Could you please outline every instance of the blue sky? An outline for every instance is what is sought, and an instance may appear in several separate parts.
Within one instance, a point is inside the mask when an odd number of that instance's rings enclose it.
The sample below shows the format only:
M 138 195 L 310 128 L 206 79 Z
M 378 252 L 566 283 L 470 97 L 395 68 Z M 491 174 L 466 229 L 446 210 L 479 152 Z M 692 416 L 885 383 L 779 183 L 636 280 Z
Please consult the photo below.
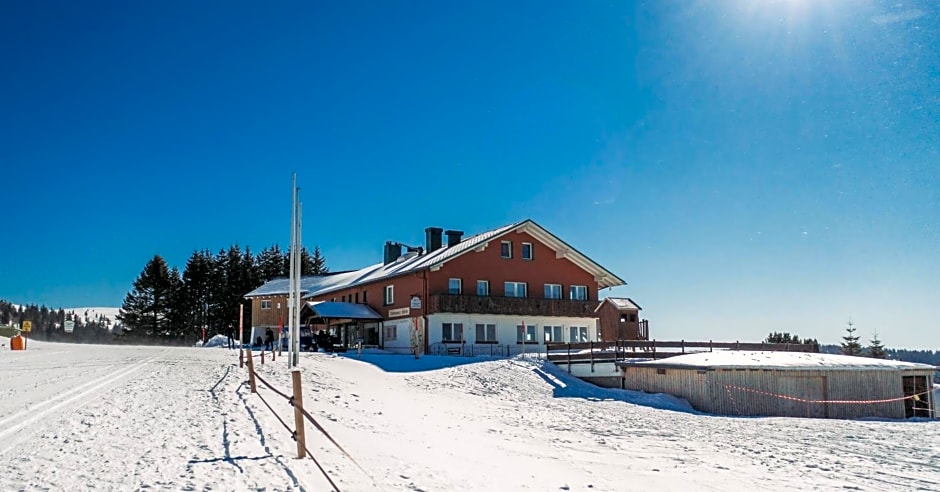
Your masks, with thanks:
M 940 16 L 934 2 L 727 1 L 721 2 L 468 2 L 276 2 L 4 2 L 0 7 L 0 147 L 5 233 L 0 245 L 0 299 L 57 306 L 117 306 L 154 253 L 180 268 L 194 249 L 289 244 L 290 174 L 297 171 L 304 205 L 304 243 L 320 245 L 332 269 L 349 269 L 380 261 L 384 240 L 420 243 L 427 225 L 476 232 L 531 217 L 628 281 L 629 285 L 603 294 L 632 296 L 643 308 L 654 338 L 758 340 L 771 331 L 788 331 L 837 343 L 850 316 L 865 341 L 877 330 L 887 346 L 940 349 Z

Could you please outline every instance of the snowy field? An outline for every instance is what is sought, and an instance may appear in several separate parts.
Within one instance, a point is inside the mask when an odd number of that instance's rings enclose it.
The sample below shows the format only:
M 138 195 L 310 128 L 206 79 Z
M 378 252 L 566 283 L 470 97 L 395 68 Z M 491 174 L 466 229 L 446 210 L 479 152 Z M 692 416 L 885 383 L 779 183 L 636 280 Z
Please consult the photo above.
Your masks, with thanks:
M 940 422 L 914 421 L 890 422 L 765 418 L 734 418 L 700 415 L 673 398 L 592 387 L 538 360 L 496 360 L 366 354 L 361 357 L 301 354 L 305 406 L 363 467 L 365 473 L 307 424 L 307 445 L 342 490 L 429 491 L 473 490 L 584 491 L 795 490 L 940 490 Z M 237 364 L 237 352 L 219 348 L 114 347 L 30 342 L 27 352 L 10 352 L 7 339 L 0 339 L 8 347 L 0 350 L 0 490 L 330 490 L 313 461 L 297 459 L 290 435 L 257 395 L 250 394 Z M 291 387 L 285 359 L 257 367 L 264 378 L 287 393 Z M 259 385 L 259 394 L 293 427 L 292 409 L 273 392 Z

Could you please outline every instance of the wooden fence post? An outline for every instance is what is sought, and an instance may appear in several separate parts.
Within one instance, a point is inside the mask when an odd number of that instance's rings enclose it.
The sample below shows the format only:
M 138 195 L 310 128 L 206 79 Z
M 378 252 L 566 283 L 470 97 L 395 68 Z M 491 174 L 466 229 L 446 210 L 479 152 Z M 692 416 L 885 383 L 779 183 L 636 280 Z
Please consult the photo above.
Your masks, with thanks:
M 247 349 L 247 362 L 249 377 L 249 384 L 251 393 L 257 393 L 252 353 L 251 349 Z
M 265 361 L 265 351 L 266 350 L 262 349 L 261 354 L 261 365 L 264 365 Z
M 569 342 L 567 346 L 567 368 L 570 375 L 571 371 L 571 343 Z
M 301 380 L 301 374 L 299 369 L 292 370 L 293 394 L 293 401 L 296 433 L 296 437 L 298 458 L 304 458 L 306 455 L 306 451 L 304 425 L 304 417 L 301 411 L 303 407 L 303 402 Z
M 239 351 L 239 367 L 240 369 L 244 367 L 244 354 L 242 349 L 240 346 Z
M 591 368 L 591 372 L 594 372 L 594 343 L 592 340 L 590 343 L 590 354 Z

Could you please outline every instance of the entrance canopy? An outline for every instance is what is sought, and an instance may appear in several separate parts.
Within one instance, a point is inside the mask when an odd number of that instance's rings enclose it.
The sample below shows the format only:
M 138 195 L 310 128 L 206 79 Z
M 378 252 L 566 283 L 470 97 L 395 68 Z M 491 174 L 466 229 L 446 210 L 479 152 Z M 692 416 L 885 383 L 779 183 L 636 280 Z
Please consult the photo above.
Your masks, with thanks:
M 317 302 L 306 302 L 303 308 L 304 311 L 309 310 L 313 317 L 331 320 L 371 320 L 378 321 L 383 319 L 382 316 L 367 305 L 361 304 L 342 302 L 321 301 Z

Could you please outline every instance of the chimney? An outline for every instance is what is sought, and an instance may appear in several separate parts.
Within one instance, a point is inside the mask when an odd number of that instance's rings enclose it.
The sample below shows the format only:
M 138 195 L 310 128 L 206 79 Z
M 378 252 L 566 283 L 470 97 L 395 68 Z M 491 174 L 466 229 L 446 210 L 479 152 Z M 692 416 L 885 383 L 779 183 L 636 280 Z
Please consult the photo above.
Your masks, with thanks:
M 430 253 L 436 250 L 441 248 L 442 244 L 442 235 L 443 229 L 438 227 L 429 227 L 425 229 L 426 235 L 426 249 L 428 253 Z
M 463 231 L 447 230 L 445 233 L 447 237 L 447 246 L 450 247 L 457 245 L 462 240 Z
M 386 241 L 384 248 L 384 265 L 388 265 L 398 259 L 401 255 L 402 247 L 400 243 L 395 243 L 391 241 Z

